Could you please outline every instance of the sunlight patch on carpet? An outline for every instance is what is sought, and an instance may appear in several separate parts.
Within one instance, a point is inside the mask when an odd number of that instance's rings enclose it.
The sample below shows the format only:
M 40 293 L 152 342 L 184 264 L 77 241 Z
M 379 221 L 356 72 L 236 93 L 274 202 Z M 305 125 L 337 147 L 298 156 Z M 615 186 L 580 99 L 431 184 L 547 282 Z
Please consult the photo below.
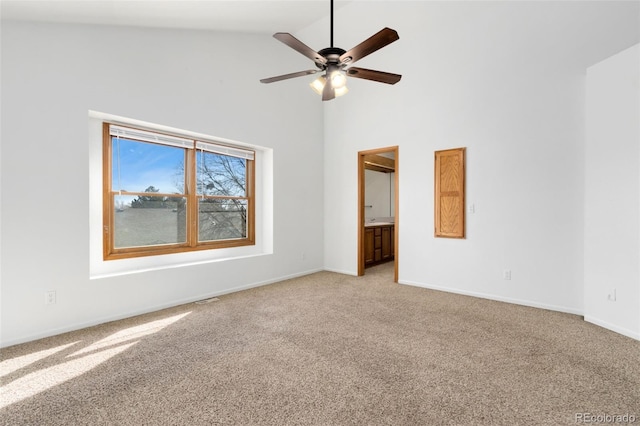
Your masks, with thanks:
M 120 344 L 130 340 L 137 339 L 153 334 L 174 323 L 191 313 L 187 312 L 182 314 L 132 327 L 119 331 L 84 348 L 68 356 L 71 357 L 87 353 L 107 347 Z
M 29 365 L 54 354 L 81 342 L 79 341 L 44 350 L 35 353 L 29 354 L 0 362 L 0 377 L 3 377 Z
M 141 339 L 157 332 L 187 316 L 190 312 L 181 314 L 121 330 L 65 357 L 73 359 L 29 373 L 10 382 L 0 387 L 0 409 L 37 394 L 81 375 L 137 344 Z M 77 345 L 80 341 L 79 341 L 4 361 L 0 365 L 0 374 L 8 375 L 37 361 L 42 360 L 73 345 Z
M 92 369 L 116 355 L 124 351 L 137 343 L 138 341 L 113 348 L 55 365 L 26 375 L 2 387 L 2 397 L 0 400 L 0 409 L 17 402 L 63 383 L 80 375 Z

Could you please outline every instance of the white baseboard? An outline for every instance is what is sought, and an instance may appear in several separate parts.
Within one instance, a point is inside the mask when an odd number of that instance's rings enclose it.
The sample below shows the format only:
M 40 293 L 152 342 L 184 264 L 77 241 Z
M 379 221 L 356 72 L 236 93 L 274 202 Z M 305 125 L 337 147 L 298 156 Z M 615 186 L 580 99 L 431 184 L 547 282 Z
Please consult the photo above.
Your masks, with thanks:
M 149 313 L 214 297 L 275 283 L 295 278 L 312 274 L 324 270 L 320 268 L 288 275 L 263 281 L 256 282 L 215 292 L 198 295 L 161 304 L 145 307 L 141 309 L 113 315 L 97 318 L 84 322 L 74 323 L 63 327 L 50 329 L 37 333 L 21 337 L 0 342 L 0 348 L 28 342 L 90 327 L 105 323 L 119 320 Z
M 325 268 L 322 270 L 329 272 L 339 273 L 340 274 L 352 276 L 357 276 L 357 273 L 355 273 L 352 271 L 347 271 L 329 268 Z
M 636 340 L 640 340 L 640 333 L 621 327 L 599 319 L 592 316 L 585 315 L 584 320 L 595 325 L 599 326 L 623 335 Z
M 577 315 L 583 315 L 583 312 L 577 309 L 573 308 L 556 305 L 547 304 L 531 301 L 505 297 L 497 295 L 463 290 L 447 287 L 435 286 L 422 283 L 403 280 L 399 280 L 400 284 L 408 285 L 446 292 L 451 293 L 475 297 L 526 306 L 543 309 L 566 313 Z
M 215 292 L 203 294 L 148 307 L 142 309 L 95 319 L 80 323 L 71 324 L 67 326 L 48 330 L 38 333 L 6 341 L 0 342 L 0 347 L 6 347 L 56 335 L 126 318 L 132 317 L 206 299 L 275 283 L 311 274 L 322 271 L 326 271 L 355 276 L 352 271 L 344 271 L 324 268 L 319 268 L 235 287 Z M 581 311 L 573 308 L 528 301 L 519 299 L 509 298 L 491 294 L 462 290 L 453 288 L 429 285 L 422 283 L 403 280 L 399 280 L 399 284 L 407 285 L 451 293 L 464 295 L 537 308 L 578 315 L 584 315 Z M 640 333 L 624 328 L 590 316 L 584 316 L 584 320 L 636 340 L 640 340 Z

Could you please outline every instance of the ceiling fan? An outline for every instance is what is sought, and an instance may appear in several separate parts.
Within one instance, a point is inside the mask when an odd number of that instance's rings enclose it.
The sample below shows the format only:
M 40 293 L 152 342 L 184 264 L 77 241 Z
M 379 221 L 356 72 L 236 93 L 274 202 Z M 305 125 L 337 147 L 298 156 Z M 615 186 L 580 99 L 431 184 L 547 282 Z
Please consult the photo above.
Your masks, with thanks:
M 279 32 L 272 36 L 312 60 L 318 69 L 311 69 L 259 80 L 263 83 L 271 83 L 283 80 L 322 72 L 324 74 L 312 82 L 311 86 L 317 93 L 322 95 L 322 101 L 330 100 L 347 93 L 346 82 L 347 76 L 390 84 L 394 84 L 401 80 L 401 75 L 368 69 L 349 66 L 355 62 L 399 39 L 397 32 L 389 28 L 385 28 L 348 51 L 333 46 L 333 0 L 331 1 L 330 40 L 331 46 L 317 52 L 312 49 L 290 34 Z

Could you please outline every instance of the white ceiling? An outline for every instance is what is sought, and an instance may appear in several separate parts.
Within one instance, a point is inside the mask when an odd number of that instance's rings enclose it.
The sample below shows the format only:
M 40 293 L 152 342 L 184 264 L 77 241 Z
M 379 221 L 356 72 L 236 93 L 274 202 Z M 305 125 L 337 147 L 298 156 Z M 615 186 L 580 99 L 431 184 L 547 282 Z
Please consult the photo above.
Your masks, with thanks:
M 0 17 L 4 20 L 19 20 L 48 22 L 207 30 L 264 34 L 283 32 L 295 33 L 328 16 L 330 12 L 330 0 L 0 0 Z M 586 67 L 638 42 L 640 38 L 640 0 L 613 1 L 571 0 L 546 1 L 499 0 L 495 2 L 487 1 L 488 5 L 503 3 L 520 4 L 524 7 L 499 8 L 491 7 L 487 12 L 492 16 L 480 15 L 464 25 L 478 25 L 478 32 L 490 20 L 493 25 L 500 25 L 514 37 L 520 37 L 523 48 L 531 52 L 573 56 L 582 67 Z M 337 17 L 341 17 L 339 10 L 350 3 L 370 2 L 372 8 L 379 0 L 334 0 Z M 537 2 L 550 6 L 542 9 L 530 7 Z M 455 4 L 458 0 L 442 0 L 441 4 L 450 2 Z M 472 0 L 461 3 L 469 5 L 477 2 Z M 432 0 L 408 0 L 426 3 Z
M 181 28 L 270 34 L 280 31 L 293 33 L 329 15 L 330 7 L 330 0 L 291 0 L 285 1 L 263 0 L 235 0 L 231 1 L 217 0 L 0 0 L 2 19 L 68 23 L 118 25 L 169 28 Z M 350 2 L 345 0 L 334 1 L 336 10 Z

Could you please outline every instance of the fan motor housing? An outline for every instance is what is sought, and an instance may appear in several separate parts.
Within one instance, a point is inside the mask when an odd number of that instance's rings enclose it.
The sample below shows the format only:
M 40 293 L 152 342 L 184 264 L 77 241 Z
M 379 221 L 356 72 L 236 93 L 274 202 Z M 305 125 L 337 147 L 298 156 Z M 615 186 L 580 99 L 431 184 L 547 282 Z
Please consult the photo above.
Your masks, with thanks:
M 327 64 L 331 64 L 336 65 L 340 64 L 340 57 L 347 52 L 343 49 L 336 47 L 330 47 L 317 51 L 322 56 L 327 60 Z M 316 62 L 316 66 L 322 69 L 326 68 L 326 65 L 320 64 Z

